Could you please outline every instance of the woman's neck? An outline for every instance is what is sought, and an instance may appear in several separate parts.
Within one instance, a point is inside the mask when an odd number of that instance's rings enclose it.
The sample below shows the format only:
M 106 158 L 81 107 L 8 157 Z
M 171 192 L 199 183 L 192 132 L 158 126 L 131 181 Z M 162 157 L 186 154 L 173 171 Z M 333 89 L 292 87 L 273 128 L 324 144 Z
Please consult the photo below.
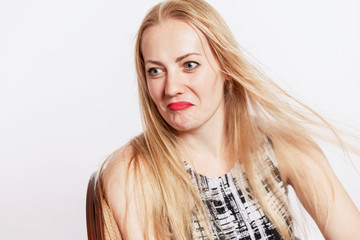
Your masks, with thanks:
M 189 159 L 185 160 L 199 173 L 208 177 L 220 176 L 229 171 L 233 167 L 233 163 L 229 157 L 229 152 L 225 127 L 225 122 L 223 114 L 219 115 L 214 115 L 212 119 L 197 129 L 190 132 L 184 132 L 179 134 L 180 138 L 182 139 L 185 150 Z

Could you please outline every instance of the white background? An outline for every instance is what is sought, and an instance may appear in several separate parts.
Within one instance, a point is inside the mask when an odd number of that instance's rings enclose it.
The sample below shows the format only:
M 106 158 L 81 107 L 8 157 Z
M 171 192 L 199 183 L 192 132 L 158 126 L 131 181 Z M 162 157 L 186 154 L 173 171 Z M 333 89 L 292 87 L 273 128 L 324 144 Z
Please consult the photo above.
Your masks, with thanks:
M 41 1 L 9 0 L 0 2 L 0 191 L 0 239 L 86 239 L 85 208 L 86 187 L 90 175 L 110 153 L 141 131 L 133 59 L 133 48 L 136 31 L 146 11 L 158 1 L 105 1 L 83 0 Z M 278 77 L 277 81 L 280 85 L 327 117 L 360 128 L 360 46 L 360 3 L 356 0 L 288 1 L 284 0 L 220 1 L 211 1 L 220 12 L 232 29 L 239 43 Z M 337 174 L 356 204 L 360 208 L 360 177 L 341 160 L 331 161 Z M 311 234 L 309 239 L 322 239 L 317 232 Z

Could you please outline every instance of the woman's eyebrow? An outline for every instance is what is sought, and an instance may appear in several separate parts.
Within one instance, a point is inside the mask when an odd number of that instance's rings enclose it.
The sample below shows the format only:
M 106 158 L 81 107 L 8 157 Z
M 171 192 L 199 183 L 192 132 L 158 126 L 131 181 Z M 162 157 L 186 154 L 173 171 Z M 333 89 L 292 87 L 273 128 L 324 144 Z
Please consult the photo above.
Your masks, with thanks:
M 161 65 L 162 67 L 163 64 L 161 62 L 149 59 L 149 60 L 146 61 L 145 64 L 150 63 L 152 63 L 156 65 Z
M 177 63 L 189 56 L 194 55 L 202 55 L 202 54 L 194 52 L 190 53 L 188 53 L 177 58 L 176 58 L 175 62 Z M 163 65 L 160 61 L 152 60 L 150 59 L 146 61 L 145 64 L 148 63 L 152 63 L 158 65 Z
M 190 53 L 189 53 L 179 57 L 176 59 L 176 63 L 177 63 L 189 56 L 194 55 L 202 55 L 202 54 L 194 52 Z

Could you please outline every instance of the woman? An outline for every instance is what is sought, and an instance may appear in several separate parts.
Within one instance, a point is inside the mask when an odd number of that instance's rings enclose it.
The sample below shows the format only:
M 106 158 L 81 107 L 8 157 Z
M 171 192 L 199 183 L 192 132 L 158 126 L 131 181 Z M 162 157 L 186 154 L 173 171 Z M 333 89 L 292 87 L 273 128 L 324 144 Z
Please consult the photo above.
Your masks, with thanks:
M 136 66 L 141 107 L 145 131 L 109 157 L 101 171 L 101 186 L 105 197 L 104 202 L 111 210 L 110 218 L 116 222 L 115 232 L 118 238 L 129 239 L 294 239 L 293 222 L 286 195 L 288 184 L 293 187 L 300 201 L 313 218 L 326 239 L 356 239 L 360 234 L 360 213 L 334 174 L 321 150 L 315 142 L 317 134 L 310 126 L 327 127 L 333 134 L 340 145 L 344 144 L 332 127 L 312 110 L 298 102 L 278 87 L 248 61 L 238 47 L 226 24 L 215 10 L 202 0 L 168 0 L 153 7 L 145 17 L 138 32 L 136 47 Z

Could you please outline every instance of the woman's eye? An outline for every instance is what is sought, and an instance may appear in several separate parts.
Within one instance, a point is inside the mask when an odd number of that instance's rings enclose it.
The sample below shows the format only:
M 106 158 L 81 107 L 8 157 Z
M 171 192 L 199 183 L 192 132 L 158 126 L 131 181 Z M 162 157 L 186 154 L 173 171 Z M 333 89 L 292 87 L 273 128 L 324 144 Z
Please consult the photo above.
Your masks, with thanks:
M 158 68 L 151 68 L 148 70 L 148 74 L 151 76 L 155 76 L 162 72 L 162 70 Z
M 200 65 L 198 63 L 193 61 L 188 61 L 190 62 L 186 62 L 185 61 L 184 66 L 186 70 L 190 70 L 194 69 Z

